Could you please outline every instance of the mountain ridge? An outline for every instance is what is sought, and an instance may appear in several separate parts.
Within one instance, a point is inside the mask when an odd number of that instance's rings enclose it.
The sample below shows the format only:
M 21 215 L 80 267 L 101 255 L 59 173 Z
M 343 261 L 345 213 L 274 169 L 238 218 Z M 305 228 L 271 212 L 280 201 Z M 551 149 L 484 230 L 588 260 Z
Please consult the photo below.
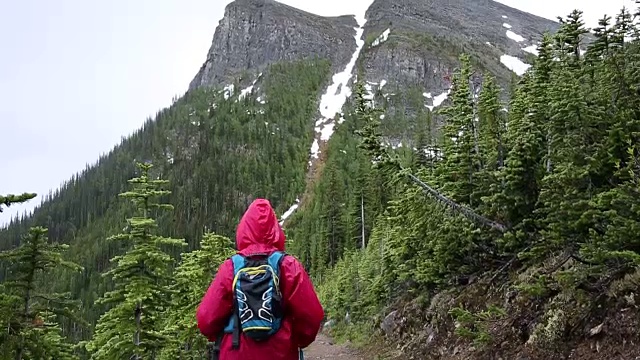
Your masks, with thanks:
M 316 56 L 331 60 L 334 71 L 339 71 L 348 63 L 350 50 L 355 49 L 354 29 L 359 26 L 353 14 L 330 17 L 321 16 L 272 0 L 236 0 L 227 5 L 224 15 L 216 29 L 205 61 L 189 85 L 189 89 L 201 86 L 220 86 L 231 78 L 245 71 L 259 72 L 266 64 L 294 59 L 302 59 Z M 481 51 L 495 54 L 490 72 L 494 73 L 505 72 L 498 67 L 500 54 L 525 57 L 524 48 L 531 48 L 540 40 L 543 31 L 554 31 L 560 26 L 557 22 L 524 12 L 494 1 L 470 2 L 459 0 L 448 1 L 445 6 L 435 1 L 422 2 L 414 0 L 395 2 L 384 0 L 376 0 L 371 2 L 364 12 L 366 19 L 363 35 L 365 39 L 380 34 L 389 28 L 393 37 L 394 32 L 424 33 L 444 37 L 450 34 L 456 41 L 482 43 L 489 42 L 494 49 L 482 49 Z M 411 73 L 411 69 L 400 67 L 386 71 L 392 78 L 394 73 L 408 73 L 404 80 L 422 82 L 429 92 L 440 84 Z M 451 69 L 455 62 L 455 57 L 437 72 Z M 423 57 L 415 62 L 419 68 L 424 61 Z M 379 82 L 377 74 L 373 74 L 371 81 Z M 233 65 L 231 59 L 240 63 Z M 519 40 L 514 41 L 506 35 Z M 282 23 L 274 24 L 278 19 Z M 452 21 L 459 26 L 452 26 Z
M 280 61 L 298 60 L 315 56 L 330 59 L 334 63 L 346 64 L 350 47 L 355 46 L 354 34 L 357 24 L 353 16 L 323 17 L 271 0 L 236 0 L 227 5 L 222 19 L 215 30 L 211 46 L 207 54 L 207 58 L 189 85 L 190 90 L 202 86 L 220 85 L 231 77 L 247 70 L 259 71 L 269 64 Z
M 398 108 L 415 115 L 416 109 L 434 109 L 446 101 L 451 81 L 451 74 L 458 63 L 458 55 L 468 51 L 481 69 L 497 77 L 501 86 L 505 89 L 514 78 L 513 71 L 504 62 L 505 57 L 513 62 L 520 61 L 517 56 L 526 57 L 539 39 L 544 31 L 557 28 L 558 23 L 491 1 L 478 3 L 459 0 L 448 1 L 446 6 L 437 6 L 437 1 L 424 2 L 413 0 L 394 2 L 387 0 L 373 0 L 363 13 L 365 24 L 357 24 L 357 14 L 332 17 L 323 17 L 271 0 L 236 0 L 225 7 L 225 15 L 216 29 L 207 58 L 189 86 L 191 90 L 200 87 L 229 87 L 231 82 L 250 90 L 256 83 L 252 74 L 260 72 L 267 64 L 295 59 L 322 58 L 329 60 L 334 74 L 347 77 L 334 91 L 343 92 L 342 87 L 351 87 L 353 75 L 362 71 L 370 97 L 388 104 L 387 124 L 394 123 L 390 141 L 394 143 L 411 143 L 406 137 L 412 126 L 393 116 Z M 316 135 L 310 153 L 309 172 L 314 172 L 318 152 L 329 139 L 340 119 L 332 119 L 335 113 L 342 114 L 341 109 L 333 106 L 330 113 L 319 108 Z M 354 55 L 357 51 L 356 66 L 347 74 L 343 72 Z M 421 94 L 422 101 L 417 102 L 411 98 L 411 90 Z M 515 63 L 516 68 L 521 69 L 529 65 Z M 480 84 L 482 75 L 478 73 L 476 83 Z M 461 25 L 456 27 L 451 25 L 452 20 Z M 365 41 L 360 49 L 357 41 Z M 362 35 L 357 35 L 361 25 Z M 506 24 L 507 19 L 515 25 Z

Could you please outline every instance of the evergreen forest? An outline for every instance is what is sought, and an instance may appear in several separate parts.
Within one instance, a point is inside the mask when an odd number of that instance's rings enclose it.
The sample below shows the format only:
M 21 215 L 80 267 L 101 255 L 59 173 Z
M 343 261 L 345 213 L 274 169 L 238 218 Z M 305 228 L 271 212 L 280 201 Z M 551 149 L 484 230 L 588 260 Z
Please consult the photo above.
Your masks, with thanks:
M 223 89 L 203 88 L 189 91 L 107 154 L 49 194 L 32 214 L 14 218 L 0 233 L 0 359 L 203 359 L 207 341 L 198 332 L 194 313 L 219 264 L 234 253 L 235 225 L 253 198 L 269 198 L 279 216 L 299 199 L 299 207 L 284 222 L 288 251 L 299 259 L 312 277 L 336 339 L 366 344 L 401 341 L 406 352 L 430 346 L 420 336 L 425 320 L 413 319 L 400 325 L 405 336 L 384 331 L 389 313 L 423 312 L 432 328 L 451 329 L 457 338 L 481 349 L 507 342 L 553 351 L 587 336 L 583 330 L 629 310 L 640 326 L 633 298 L 640 288 L 640 36 L 639 13 L 624 9 L 615 18 L 603 17 L 589 36 L 579 10 L 562 19 L 558 33 L 544 35 L 531 68 L 507 90 L 489 73 L 483 73 L 481 87 L 471 84 L 478 72 L 470 55 L 460 54 L 447 103 L 432 112 L 422 106 L 409 118 L 378 94 L 369 98 L 362 80 L 353 83 L 354 93 L 343 108 L 344 118 L 312 167 L 308 163 L 320 95 L 329 83 L 331 64 L 320 58 L 273 64 L 263 73 L 242 75 L 255 80 L 261 96 L 240 94 L 238 84 Z M 35 198 L 35 193 L 0 196 L 0 210 Z

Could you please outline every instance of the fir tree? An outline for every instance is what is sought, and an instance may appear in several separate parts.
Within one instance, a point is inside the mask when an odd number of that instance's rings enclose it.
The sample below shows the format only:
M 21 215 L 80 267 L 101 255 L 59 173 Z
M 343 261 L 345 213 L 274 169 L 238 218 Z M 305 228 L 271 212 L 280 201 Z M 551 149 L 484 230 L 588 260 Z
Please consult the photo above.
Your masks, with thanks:
M 468 204 L 472 206 L 478 206 L 478 200 L 473 196 L 476 183 L 473 176 L 480 170 L 479 155 L 476 150 L 474 133 L 475 125 L 475 108 L 470 84 L 471 78 L 471 68 L 469 55 L 460 55 L 460 70 L 454 75 L 450 97 L 451 105 L 440 110 L 440 114 L 447 116 L 442 131 L 442 142 L 443 160 L 439 165 L 437 170 L 441 190 L 452 198 L 455 202 Z
M 504 165 L 505 153 L 504 132 L 505 134 L 505 120 L 500 101 L 500 90 L 496 84 L 493 76 L 486 74 L 484 79 L 479 97 L 478 106 L 478 124 L 479 132 L 480 152 L 482 159 L 483 168 L 492 171 L 500 170 Z
M 431 112 L 427 112 L 425 116 L 420 116 L 417 121 L 418 121 L 415 134 L 415 162 L 414 164 L 417 168 L 421 166 L 433 169 L 437 160 L 438 153 L 435 153 L 437 150 L 432 134 L 432 121 L 433 121 Z
M 344 248 L 344 241 L 345 235 L 344 226 L 340 215 L 344 203 L 342 197 L 343 191 L 336 167 L 329 166 L 324 169 L 328 181 L 325 196 L 325 201 L 323 201 L 323 214 L 320 216 L 325 224 L 322 236 L 328 240 L 328 258 L 326 264 L 332 268 L 341 256 Z
M 7 290 L 1 297 L 0 304 L 3 308 L 1 322 L 6 332 L 0 345 L 3 354 L 12 354 L 12 359 L 74 359 L 70 346 L 60 334 L 60 327 L 53 316 L 62 316 L 73 317 L 78 308 L 77 301 L 69 300 L 69 294 L 43 292 L 37 285 L 43 274 L 63 268 L 75 271 L 83 269 L 78 265 L 63 259 L 62 252 L 69 247 L 65 244 L 48 243 L 47 230 L 41 227 L 32 227 L 22 244 L 17 248 L 0 253 L 0 259 L 9 263 L 9 277 L 2 285 Z
M 152 180 L 150 174 L 151 164 L 138 163 L 141 175 L 128 181 L 134 186 L 131 191 L 123 192 L 120 196 L 131 200 L 136 207 L 137 212 L 135 216 L 127 220 L 128 232 L 112 236 L 109 240 L 125 242 L 128 249 L 125 254 L 116 256 L 111 260 L 116 266 L 104 274 L 113 280 L 114 289 L 105 293 L 99 302 L 110 306 L 109 310 L 101 316 L 96 326 L 93 338 L 86 345 L 92 359 L 143 359 L 155 357 L 163 346 L 173 340 L 162 332 L 163 319 L 170 304 L 171 285 L 171 276 L 168 269 L 175 262 L 162 248 L 166 246 L 185 246 L 184 240 L 165 237 L 155 234 L 156 220 L 152 217 L 154 210 L 173 209 L 172 205 L 159 202 L 157 198 L 169 194 L 167 190 L 159 189 L 169 181 L 160 179 Z
M 555 55 L 559 60 L 552 69 L 552 77 L 548 94 L 552 100 L 549 104 L 550 119 L 546 124 L 550 151 L 546 160 L 552 165 L 547 167 L 547 173 L 541 182 L 540 199 L 541 205 L 536 211 L 540 216 L 541 233 L 546 241 L 541 247 L 549 251 L 568 248 L 573 248 L 587 237 L 589 224 L 581 220 L 582 214 L 590 208 L 589 201 L 599 190 L 600 180 L 597 176 L 602 164 L 597 155 L 598 148 L 602 145 L 603 137 L 601 122 L 606 121 L 603 109 L 589 100 L 588 90 L 582 86 L 585 76 L 583 62 L 579 52 L 580 40 L 585 31 L 579 12 L 574 11 L 564 23 L 556 36 Z
M 357 116 L 363 124 L 361 130 L 356 130 L 356 134 L 360 136 L 363 141 L 359 145 L 378 167 L 383 168 L 392 159 L 386 149 L 381 145 L 380 120 L 377 116 L 381 111 L 372 106 L 365 96 L 365 88 L 363 82 L 357 82 L 355 85 L 356 105 L 355 112 Z
M 201 335 L 197 327 L 195 314 L 198 305 L 216 273 L 217 269 L 223 261 L 235 253 L 233 245 L 230 239 L 213 233 L 205 233 L 202 239 L 200 249 L 182 255 L 182 260 L 179 266 L 175 269 L 174 282 L 171 287 L 173 292 L 169 309 L 164 318 L 164 332 L 167 338 L 172 340 L 162 351 L 159 358 L 164 359 L 201 359 L 206 349 L 207 339 Z
M 531 235 L 534 231 L 532 216 L 538 200 L 540 183 L 545 171 L 542 159 L 549 150 L 547 145 L 545 125 L 548 120 L 548 96 L 552 56 L 551 49 L 552 38 L 549 34 L 545 34 L 538 48 L 538 56 L 531 70 L 524 75 L 512 96 L 508 116 L 508 126 L 505 133 L 506 155 L 504 166 L 498 175 L 499 184 L 494 185 L 502 190 L 497 192 L 489 202 L 498 219 L 506 223 L 520 239 L 510 245 L 522 248 L 528 245 L 516 243 L 531 241 Z
M 505 118 L 499 98 L 500 90 L 497 86 L 493 77 L 489 75 L 485 75 L 478 101 L 478 119 L 477 123 L 479 138 L 479 156 L 481 167 L 477 176 L 478 179 L 476 189 L 473 196 L 481 201 L 478 208 L 481 212 L 490 214 L 492 207 L 490 203 L 492 195 L 501 191 L 497 178 L 499 173 L 504 166 L 506 146 L 505 139 Z M 489 200 L 484 198 L 489 196 Z
M 2 204 L 6 207 L 12 206 L 10 205 L 15 204 L 23 203 L 36 197 L 38 195 L 34 193 L 24 193 L 17 195 L 12 194 L 6 195 L 0 195 L 0 212 L 3 212 Z

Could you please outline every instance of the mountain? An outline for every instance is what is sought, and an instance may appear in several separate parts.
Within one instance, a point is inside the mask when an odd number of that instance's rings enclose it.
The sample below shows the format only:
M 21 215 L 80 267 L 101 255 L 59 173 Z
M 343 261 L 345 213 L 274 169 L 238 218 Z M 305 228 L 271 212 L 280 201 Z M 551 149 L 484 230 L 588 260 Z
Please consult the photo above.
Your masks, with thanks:
M 219 85 L 238 76 L 247 71 L 261 71 L 270 64 L 283 61 L 301 60 L 306 58 L 317 57 L 330 60 L 334 70 L 348 62 L 355 47 L 355 29 L 356 23 L 352 17 L 346 16 L 327 18 L 308 13 L 272 0 L 238 0 L 227 5 L 223 18 L 216 29 L 206 60 L 188 88 L 192 89 L 202 86 L 212 86 Z
M 190 84 L 190 90 L 201 87 L 241 86 L 255 91 L 252 76 L 269 64 L 296 59 L 326 59 L 330 62 L 332 71 L 338 80 L 330 90 L 337 95 L 327 93 L 324 103 L 320 104 L 322 118 L 317 121 L 316 138 L 312 153 L 315 157 L 334 129 L 333 117 L 349 95 L 353 74 L 362 69 L 370 95 L 386 103 L 388 121 L 387 134 L 393 144 L 410 143 L 413 124 L 405 115 L 416 115 L 416 111 L 432 110 L 446 100 L 453 72 L 458 63 L 459 53 L 469 53 L 480 71 L 495 75 L 503 88 L 508 88 L 516 74 L 520 75 L 529 65 L 523 61 L 530 59 L 544 32 L 557 30 L 558 23 L 514 9 L 493 1 L 477 2 L 454 0 L 445 2 L 412 0 L 397 2 L 375 0 L 365 12 L 366 21 L 355 19 L 354 15 L 329 18 L 317 16 L 271 0 L 237 0 L 226 7 L 224 16 L 216 30 L 206 60 Z M 482 74 L 478 73 L 476 82 L 479 86 Z
M 532 342 L 535 351 L 552 350 L 553 357 L 589 343 L 583 334 L 609 317 L 632 329 L 634 321 L 617 310 L 629 309 L 635 247 L 617 245 L 635 235 L 618 229 L 636 226 L 633 183 L 616 166 L 633 171 L 635 125 L 638 96 L 625 84 L 638 84 L 634 42 L 617 46 L 620 33 L 608 32 L 606 44 L 581 30 L 577 20 L 563 25 L 490 1 L 376 0 L 361 14 L 324 18 L 270 0 L 238 0 L 227 5 L 206 58 L 185 95 L 147 121 L 141 129 L 47 197 L 31 216 L 15 220 L 0 232 L 0 250 L 16 247 L 32 225 L 47 226 L 50 240 L 70 244 L 66 257 L 84 266 L 80 276 L 60 271 L 39 281 L 45 291 L 67 292 L 80 301 L 88 328 L 68 319 L 62 325 L 64 334 L 76 341 L 90 338 L 105 306 L 95 301 L 114 284 L 100 276 L 125 249 L 107 238 L 128 229 L 126 221 L 134 209 L 117 195 L 129 189 L 128 180 L 138 175 L 136 162 L 153 162 L 152 176 L 169 180 L 172 193 L 164 198 L 176 208 L 172 214 L 158 215 L 158 231 L 166 236 L 185 239 L 189 251 L 200 248 L 201 239 L 210 231 L 233 239 L 237 221 L 250 201 L 261 196 L 271 201 L 289 238 L 288 249 L 305 264 L 318 288 L 330 320 L 327 325 L 336 337 L 380 343 L 384 350 L 400 348 L 400 357 L 410 352 L 428 358 L 475 358 L 494 354 L 512 359 L 525 353 Z M 472 214 L 485 215 L 509 228 L 505 234 L 484 227 Z M 609 304 L 612 312 L 581 317 L 569 309 L 595 309 Z M 609 349 L 631 337 L 622 326 L 608 341 Z M 540 338 L 556 346 L 571 339 L 573 347 L 554 349 Z M 583 57 L 584 38 L 595 44 Z M 3 266 L 0 281 L 13 275 Z M 606 291 L 618 300 L 601 300 Z M 559 36 L 543 38 L 546 31 Z M 169 254 L 183 259 L 176 249 Z M 532 64 L 537 71 L 524 73 Z
M 329 18 L 317 16 L 279 3 L 273 0 L 237 0 L 227 6 L 224 17 L 217 28 L 206 60 L 190 85 L 191 89 L 201 86 L 217 86 L 246 72 L 259 70 L 267 64 L 295 59 L 325 58 L 331 61 L 334 72 L 344 69 L 357 49 L 354 28 L 364 25 L 362 38 L 366 40 L 360 62 L 365 69 L 367 80 L 377 83 L 384 81 L 392 87 L 418 86 L 427 92 L 442 93 L 449 84 L 445 77 L 450 75 L 457 62 L 457 55 L 463 50 L 472 53 L 483 69 L 495 74 L 506 84 L 510 79 L 509 66 L 518 69 L 527 66 L 510 57 L 526 59 L 545 31 L 556 31 L 558 23 L 514 9 L 493 1 L 470 1 L 454 0 L 445 2 L 411 0 L 394 2 L 383 0 L 375 0 L 366 11 L 366 24 L 358 24 L 352 16 Z
M 543 32 L 557 30 L 558 23 L 514 9 L 492 1 L 420 1 L 412 0 L 395 2 L 376 0 L 367 10 L 363 36 L 366 40 L 364 64 L 372 81 L 388 80 L 389 84 L 420 85 L 431 91 L 431 87 L 441 90 L 443 81 L 436 81 L 452 69 L 457 60 L 457 54 L 462 48 L 475 50 L 485 66 L 508 79 L 508 72 L 499 66 L 501 54 L 525 58 L 527 49 L 538 43 Z M 316 57 L 330 59 L 335 71 L 344 69 L 356 48 L 355 29 L 359 26 L 352 16 L 328 18 L 308 13 L 271 0 L 237 0 L 226 7 L 224 16 L 216 30 L 207 59 L 191 83 L 190 88 L 219 85 L 247 70 L 259 70 L 267 64 L 283 61 Z

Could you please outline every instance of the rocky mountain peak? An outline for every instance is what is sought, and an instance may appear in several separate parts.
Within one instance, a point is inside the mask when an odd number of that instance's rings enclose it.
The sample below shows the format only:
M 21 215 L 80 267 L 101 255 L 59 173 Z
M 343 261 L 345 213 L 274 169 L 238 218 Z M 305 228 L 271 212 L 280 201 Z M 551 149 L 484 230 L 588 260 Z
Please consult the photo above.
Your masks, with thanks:
M 463 52 L 470 54 L 482 70 L 494 74 L 505 85 L 514 73 L 521 74 L 528 66 L 525 61 L 533 52 L 544 31 L 556 31 L 558 23 L 512 8 L 491 0 L 374 0 L 366 12 L 366 23 L 363 36 L 367 41 L 359 59 L 364 66 L 366 80 L 376 83 L 383 82 L 391 87 L 418 86 L 428 92 L 437 92 L 447 88 L 447 77 L 457 63 L 458 55 Z M 219 85 L 246 71 L 258 72 L 271 63 L 316 57 L 330 59 L 335 72 L 342 71 L 356 48 L 355 38 L 357 23 L 353 15 L 334 17 L 324 17 L 309 13 L 273 0 L 236 0 L 226 7 L 224 17 L 218 25 L 206 60 L 191 83 L 190 88 Z
M 469 54 L 482 69 L 498 77 L 504 83 L 508 82 L 512 72 L 519 74 L 527 67 L 526 60 L 531 54 L 545 31 L 553 32 L 559 27 L 558 23 L 488 0 L 398 0 L 375 0 L 366 12 L 367 22 L 364 34 L 369 40 L 381 36 L 386 40 L 384 45 L 372 40 L 363 53 L 368 79 L 376 83 L 385 80 L 387 84 L 400 86 L 415 85 L 430 91 L 441 91 L 448 86 L 446 78 L 456 64 L 458 55 L 463 52 Z
M 190 89 L 202 86 L 216 85 L 247 70 L 259 70 L 274 62 L 317 57 L 330 59 L 333 64 L 344 64 L 348 62 L 356 45 L 354 36 L 357 23 L 353 16 L 323 17 L 313 14 L 270 0 L 236 0 L 226 7 L 224 16 L 217 28 L 206 60 L 190 85 Z

